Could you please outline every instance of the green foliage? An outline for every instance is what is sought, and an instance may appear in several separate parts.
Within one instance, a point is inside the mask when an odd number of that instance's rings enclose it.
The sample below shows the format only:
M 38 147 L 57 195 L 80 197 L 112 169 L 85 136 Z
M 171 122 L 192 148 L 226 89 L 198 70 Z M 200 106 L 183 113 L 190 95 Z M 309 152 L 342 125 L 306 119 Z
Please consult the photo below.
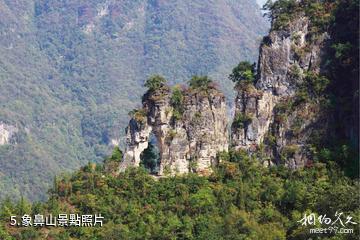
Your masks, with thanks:
M 346 57 L 350 55 L 350 50 L 351 52 L 352 47 L 351 43 L 347 42 L 345 43 L 337 43 L 332 45 L 331 47 L 335 50 L 335 54 L 334 54 L 336 59 L 341 59 L 342 61 L 346 61 Z
M 181 109 L 183 104 L 184 96 L 182 91 L 178 85 L 173 88 L 172 95 L 170 101 L 173 108 L 177 109 Z
M 15 238 L 12 238 L 10 234 L 5 231 L 1 225 L 0 228 L 0 239 L 5 240 L 12 240 Z
M 18 210 L 19 215 L 22 215 L 27 214 L 31 212 L 31 206 L 29 202 L 22 196 L 21 197 L 16 207 L 17 212 Z
M 56 239 L 124 239 L 236 239 L 240 237 L 244 239 L 300 239 L 309 232 L 297 222 L 307 213 L 325 214 L 333 218 L 336 211 L 341 211 L 353 217 L 353 221 L 358 222 L 359 205 L 353 195 L 359 187 L 358 183 L 345 177 L 336 165 L 327 165 L 316 163 L 306 169 L 292 170 L 281 167 L 264 168 L 255 156 L 250 156 L 244 151 L 231 150 L 226 153 L 218 153 L 221 160 L 218 167 L 214 168 L 214 173 L 207 178 L 193 174 L 156 179 L 152 177 L 142 168 L 135 169 L 131 168 L 116 176 L 110 175 L 89 166 L 75 173 L 69 178 L 70 190 L 68 196 L 63 196 L 61 188 L 53 189 L 51 198 L 40 208 L 40 212 L 47 208 L 50 213 L 68 211 L 71 205 L 71 212 L 86 213 L 100 212 L 104 217 L 104 226 L 100 228 L 50 228 L 46 234 Z M 1 237 L 21 239 L 43 238 L 45 233 L 38 229 L 11 228 L 7 227 L 0 227 Z M 10 209 L 11 213 L 19 214 L 22 208 L 20 204 L 13 204 L 8 200 L 0 205 L 2 209 Z M 2 218 L 0 226 L 9 220 Z M 355 234 L 360 234 L 355 227 Z M 324 157 L 330 154 L 323 152 Z
M 291 0 L 278 0 L 276 1 L 268 0 L 262 9 L 266 10 L 265 16 L 267 16 L 271 19 L 272 23 L 272 28 L 275 30 L 280 30 L 285 28 L 297 17 L 299 13 L 303 12 L 310 20 L 310 32 L 316 36 L 319 32 L 326 31 L 330 24 L 331 20 L 333 20 L 333 16 L 329 10 L 334 6 L 331 0 L 327 1 L 323 1 L 305 0 L 301 1 Z
M 145 109 L 134 109 L 128 113 L 129 116 L 133 118 L 139 123 L 145 124 L 147 119 L 147 114 Z
M 202 115 L 200 111 L 196 111 L 191 120 L 191 124 L 196 125 L 201 124 Z
M 307 73 L 305 76 L 305 83 L 307 86 L 309 92 L 315 96 L 318 97 L 324 94 L 324 93 L 330 82 L 328 78 L 326 77 L 313 72 L 307 72 Z
M 299 135 L 302 129 L 303 123 L 304 123 L 304 119 L 302 119 L 299 115 L 293 122 L 290 129 L 291 130 L 291 134 L 296 137 L 297 136 Z
M 212 80 L 207 76 L 193 76 L 189 82 L 190 89 L 191 88 L 195 90 L 204 91 L 205 91 L 209 90 L 212 86 Z
M 311 24 L 310 29 L 311 32 L 316 34 L 316 33 L 325 31 L 328 29 L 330 22 L 333 18 L 333 16 L 329 10 L 329 8 L 332 6 L 325 3 L 318 1 L 307 1 L 305 9 L 305 14 L 310 17 Z
M 114 161 L 119 162 L 121 161 L 123 157 L 123 153 L 122 152 L 118 146 L 114 147 L 112 154 L 110 158 L 110 160 Z
M 297 16 L 295 14 L 299 9 L 299 5 L 298 5 L 296 0 L 278 0 L 276 1 L 268 0 L 265 4 L 263 8 L 266 11 L 265 16 L 269 17 L 271 19 L 272 23 L 272 28 L 276 30 L 282 29 L 288 26 L 288 25 L 293 18 Z
M 166 142 L 169 146 L 175 137 L 176 137 L 177 133 L 175 130 L 169 130 L 169 131 L 166 136 L 165 140 L 165 144 Z
M 104 160 L 104 165 L 103 167 L 105 172 L 109 174 L 113 174 L 113 175 L 117 174 L 119 168 L 119 164 L 122 160 L 123 156 L 123 154 L 119 147 L 117 145 L 113 150 L 112 155 Z M 69 186 L 66 182 L 65 184 L 65 188 L 69 190 Z M 98 168 L 100 168 L 99 164 L 95 166 Z
M 189 162 L 189 168 L 190 172 L 196 172 L 197 166 L 198 168 L 198 164 L 197 157 L 192 157 Z
M 241 83 L 239 82 L 253 83 L 255 79 L 256 71 L 256 63 L 251 64 L 250 62 L 246 61 L 242 61 L 234 68 L 233 68 L 232 72 L 229 76 L 229 79 L 237 84 L 237 85 Z
M 155 91 L 164 87 L 165 85 L 166 87 L 167 80 L 163 77 L 159 75 L 154 75 L 150 77 L 146 80 L 144 86 L 148 88 L 149 91 Z
M 276 105 L 274 109 L 274 121 L 278 124 L 283 124 L 288 118 L 288 116 L 293 107 L 294 107 L 293 102 L 291 99 L 286 99 L 276 104 Z
M 170 103 L 173 108 L 173 118 L 176 120 L 180 120 L 184 110 L 183 107 L 184 95 L 180 87 L 178 85 L 173 88 L 172 94 L 170 99 Z
M 292 101 L 288 99 L 284 99 L 286 100 L 281 101 L 275 106 L 275 110 L 274 111 L 278 113 L 287 113 L 292 109 L 293 105 Z
M 180 111 L 176 110 L 174 110 L 173 113 L 172 117 L 176 122 L 176 120 L 180 120 L 182 117 L 182 113 Z
M 226 151 L 221 151 L 223 152 L 219 152 L 217 155 L 218 162 L 225 161 L 230 161 L 230 154 Z
M 301 78 L 302 76 L 301 68 L 296 64 L 292 64 L 294 65 L 291 65 L 289 70 L 290 70 L 289 74 L 291 78 L 297 80 Z
M 269 131 L 265 137 L 264 142 L 270 146 L 274 147 L 275 145 L 276 147 L 276 137 Z
M 232 125 L 232 127 L 237 128 L 235 129 L 244 128 L 252 122 L 252 116 L 249 115 L 245 113 L 237 113 L 234 118 Z
M 216 200 L 212 191 L 210 188 L 203 188 L 198 191 L 198 192 L 194 194 L 189 198 L 189 202 L 191 206 L 191 211 L 195 214 L 199 214 L 209 212 L 212 210 Z
M 294 101 L 294 105 L 298 106 L 299 105 L 306 102 L 310 102 L 309 101 L 311 98 L 308 91 L 307 87 L 304 85 L 300 85 L 295 94 Z
M 140 165 L 144 167 L 146 169 L 151 173 L 155 174 L 158 169 L 159 159 L 159 154 L 157 150 L 153 144 L 151 143 L 149 143 L 148 147 L 142 152 L 140 158 L 141 160 Z
M 282 158 L 284 161 L 289 158 L 292 158 L 297 151 L 299 150 L 299 146 L 297 145 L 288 145 L 284 146 L 284 147 L 281 152 Z

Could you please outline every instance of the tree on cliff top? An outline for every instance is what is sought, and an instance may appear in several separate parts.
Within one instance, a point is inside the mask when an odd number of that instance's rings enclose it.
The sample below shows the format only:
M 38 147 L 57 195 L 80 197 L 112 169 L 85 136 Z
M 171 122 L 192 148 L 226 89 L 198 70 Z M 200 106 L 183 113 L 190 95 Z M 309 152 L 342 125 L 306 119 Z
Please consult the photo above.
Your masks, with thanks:
M 239 84 L 239 82 L 245 81 L 248 83 L 253 83 L 255 79 L 256 71 L 256 63 L 251 64 L 250 62 L 246 61 L 242 61 L 234 68 L 233 68 L 232 72 L 229 76 L 229 79 L 236 83 L 237 84 Z
M 278 30 L 282 28 L 287 25 L 295 14 L 294 13 L 298 10 L 299 4 L 296 0 L 281 0 L 275 1 L 269 0 L 264 4 L 263 9 L 267 12 L 263 15 L 266 16 L 271 20 L 272 24 L 272 28 Z
M 213 87 L 214 87 L 213 82 L 208 76 L 193 76 L 189 82 L 189 84 L 190 88 L 195 89 L 202 91 L 204 90 L 205 91 Z
M 146 87 L 150 90 L 148 91 L 154 91 L 158 89 L 162 88 L 167 85 L 166 84 L 167 80 L 163 77 L 159 75 L 154 75 L 150 77 L 146 80 L 146 81 L 144 85 Z

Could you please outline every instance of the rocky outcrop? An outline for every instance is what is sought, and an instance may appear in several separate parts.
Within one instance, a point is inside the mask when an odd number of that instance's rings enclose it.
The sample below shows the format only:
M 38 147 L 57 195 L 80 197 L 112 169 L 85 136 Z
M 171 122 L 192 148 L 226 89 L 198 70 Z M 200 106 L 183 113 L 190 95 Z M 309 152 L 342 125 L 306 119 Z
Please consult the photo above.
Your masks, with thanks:
M 15 134 L 18 130 L 15 126 L 9 125 L 2 122 L 0 122 L 0 146 L 3 145 L 9 144 L 14 142 L 14 140 L 13 138 Z
M 150 134 L 154 134 L 160 154 L 159 169 L 157 173 L 159 176 L 170 174 L 194 172 L 205 175 L 211 172 L 211 166 L 217 163 L 216 154 L 221 151 L 227 151 L 228 147 L 227 115 L 225 99 L 224 95 L 214 88 L 210 88 L 206 90 L 196 90 L 189 88 L 185 88 L 181 90 L 182 97 L 181 110 L 175 109 L 171 101 L 171 92 L 169 88 L 165 87 L 154 91 L 149 91 L 143 98 L 143 108 L 135 112 L 126 130 L 127 141 L 123 160 L 119 167 L 122 172 L 129 166 L 139 166 L 141 160 L 140 156 L 143 151 L 148 147 Z
M 320 131 L 327 128 L 328 121 L 326 117 L 322 95 L 328 80 L 323 76 L 321 71 L 328 37 L 327 33 L 314 32 L 309 19 L 303 15 L 299 15 L 287 26 L 277 30 L 272 30 L 261 45 L 256 80 L 253 84 L 248 81 L 241 82 L 236 85 L 238 92 L 235 102 L 235 116 L 231 128 L 231 147 L 245 150 L 250 154 L 258 154 L 265 165 L 278 164 L 283 164 L 291 168 L 297 168 L 311 163 L 312 147 L 312 141 L 316 141 L 317 135 L 325 136 Z M 191 89 L 185 89 L 181 92 L 184 96 L 181 117 L 174 113 L 175 109 L 171 102 L 171 91 L 166 87 L 153 92 L 148 92 L 143 99 L 143 109 L 137 112 L 136 116 L 132 118 L 127 129 L 127 146 L 124 159 L 119 169 L 123 170 L 129 166 L 139 166 L 141 159 L 141 153 L 148 147 L 149 137 L 152 132 L 156 137 L 160 155 L 160 164 L 158 174 L 163 175 L 167 173 L 207 172 L 211 171 L 211 167 L 216 161 L 217 152 L 227 150 L 226 111 L 224 96 L 212 87 L 207 91 L 202 91 Z
M 306 75 L 311 72 L 316 75 L 320 70 L 323 48 L 327 38 L 327 34 L 321 34 L 313 38 L 310 33 L 308 17 L 298 16 L 289 26 L 282 30 L 273 30 L 265 37 L 261 46 L 258 67 L 258 75 L 255 84 L 238 89 L 238 94 L 235 101 L 235 115 L 247 120 L 240 128 L 238 124 L 232 124 L 231 145 L 238 149 L 244 149 L 250 153 L 263 149 L 272 160 L 264 162 L 268 164 L 283 163 L 293 168 L 305 165 L 309 159 L 307 146 L 314 124 L 318 124 L 320 120 L 318 105 L 301 101 L 299 91 L 304 88 Z

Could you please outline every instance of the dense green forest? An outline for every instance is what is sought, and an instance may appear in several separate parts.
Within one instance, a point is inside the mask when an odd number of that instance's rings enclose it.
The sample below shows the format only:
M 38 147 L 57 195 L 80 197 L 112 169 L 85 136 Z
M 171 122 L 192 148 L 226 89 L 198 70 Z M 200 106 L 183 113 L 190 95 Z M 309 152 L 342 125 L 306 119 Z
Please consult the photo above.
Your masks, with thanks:
M 54 179 L 53 186 L 49 191 L 49 199 L 45 202 L 31 204 L 23 198 L 18 201 L 8 198 L 3 201 L 0 208 L 0 239 L 8 240 L 15 239 L 176 239 L 300 239 L 359 239 L 360 233 L 359 175 L 358 122 L 358 73 L 359 0 L 337 0 L 311 1 L 279 0 L 274 3 L 268 2 L 265 7 L 273 23 L 273 29 L 285 29 L 297 12 L 304 12 L 313 22 L 312 29 L 315 37 L 317 32 L 328 31 L 331 37 L 322 76 L 308 76 L 307 86 L 302 95 L 307 100 L 309 93 L 321 93 L 317 98 L 331 103 L 327 110 L 331 117 L 335 134 L 330 136 L 321 131 L 313 146 L 313 161 L 301 169 L 291 170 L 281 165 L 265 167 L 260 163 L 267 158 L 260 150 L 251 156 L 242 151 L 229 150 L 218 154 L 219 165 L 214 168 L 212 174 L 206 177 L 193 174 L 160 178 L 150 175 L 151 168 L 130 168 L 118 175 L 117 170 L 122 154 L 119 148 L 115 148 L 111 156 L 105 158 L 103 163 L 90 163 L 72 174 L 64 174 Z M 40 213 L 57 215 L 63 213 L 93 214 L 101 213 L 104 218 L 104 225 L 92 227 L 13 227 L 9 225 L 11 215 L 21 216 L 26 213 L 33 215 Z M 354 233 L 309 233 L 310 228 L 327 226 L 324 219 L 336 220 L 339 212 L 345 228 L 352 228 Z M 255 66 L 247 62 L 243 62 L 233 69 L 228 81 L 253 81 L 256 73 Z M 163 78 L 156 76 L 147 87 L 155 88 L 163 83 Z M 310 216 L 313 212 L 316 217 L 316 224 L 312 225 L 311 221 L 304 225 L 304 216 Z M 150 161 L 156 154 L 150 151 L 141 156 L 143 161 Z M 200 84 L 199 78 L 193 78 L 193 84 Z M 206 83 L 208 78 L 201 78 Z
M 15 204 L 9 199 L 4 201 L 1 207 L 2 228 L 0 228 L 0 239 L 15 239 L 150 239 L 302 239 L 357 239 L 360 230 L 357 225 L 346 225 L 354 230 L 354 234 L 308 234 L 312 225 L 302 226 L 300 220 L 307 214 L 315 213 L 317 217 L 324 214 L 334 220 L 336 211 L 343 212 L 344 223 L 347 216 L 351 216 L 353 222 L 359 223 L 360 210 L 356 194 L 359 188 L 359 183 L 344 176 L 340 168 L 334 163 L 323 163 L 317 162 L 303 170 L 293 171 L 283 167 L 264 168 L 256 158 L 250 158 L 246 153 L 232 151 L 220 155 L 222 162 L 210 177 L 202 177 L 195 174 L 180 177 L 169 177 L 156 180 L 144 168 L 130 169 L 118 176 L 113 176 L 107 165 L 117 166 L 121 156 L 116 150 L 113 157 L 106 160 L 104 165 L 89 164 L 74 174 L 65 176 L 55 181 L 53 189 L 49 193 L 50 199 L 45 203 L 30 204 L 23 200 Z M 45 214 L 75 213 L 90 214 L 101 213 L 104 218 L 104 225 L 100 227 L 70 227 L 64 228 L 8 227 L 10 215 L 20 216 L 25 213 L 32 214 Z

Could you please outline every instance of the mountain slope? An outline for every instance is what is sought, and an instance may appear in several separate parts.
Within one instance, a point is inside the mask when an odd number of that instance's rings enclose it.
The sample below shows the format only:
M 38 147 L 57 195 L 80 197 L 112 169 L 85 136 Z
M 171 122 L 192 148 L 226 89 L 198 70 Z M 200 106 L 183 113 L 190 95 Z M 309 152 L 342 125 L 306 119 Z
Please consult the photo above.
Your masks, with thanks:
M 152 147 L 141 158 L 141 168 L 128 167 L 124 172 L 118 172 L 120 164 L 124 159 L 120 150 L 116 148 L 111 156 L 105 159 L 103 164 L 89 163 L 73 174 L 54 179 L 54 183 L 49 193 L 50 198 L 47 202 L 30 204 L 23 199 L 15 202 L 8 198 L 0 204 L 0 238 L 5 240 L 16 239 L 211 239 L 262 239 L 266 240 L 331 239 L 359 239 L 359 199 L 353 196 L 359 195 L 358 156 L 359 149 L 355 150 L 357 162 L 348 162 L 353 145 L 358 146 L 358 113 L 358 40 L 359 0 L 336 0 L 314 1 L 281 0 L 269 5 L 272 18 L 277 14 L 272 29 L 260 48 L 260 73 L 256 76 L 255 64 L 242 61 L 232 72 L 230 79 L 237 81 L 238 90 L 243 90 L 243 97 L 238 96 L 237 100 L 248 97 L 242 107 L 249 107 L 254 96 L 263 97 L 255 92 L 263 90 L 265 80 L 272 77 L 270 83 L 277 81 L 283 85 L 267 84 L 275 89 L 270 94 L 301 93 L 296 96 L 300 104 L 327 104 L 320 111 L 327 116 L 323 124 L 306 126 L 310 130 L 320 131 L 310 140 L 321 140 L 313 143 L 310 163 L 290 170 L 281 163 L 266 167 L 262 162 L 272 156 L 264 153 L 264 144 L 251 154 L 244 149 L 236 150 L 232 148 L 217 155 L 219 162 L 212 168 L 213 172 L 207 176 L 192 173 L 156 178 L 148 174 L 154 170 L 149 163 L 158 157 Z M 280 71 L 290 66 L 280 55 L 273 58 L 275 64 L 268 64 L 270 73 L 264 72 L 264 67 L 276 46 L 288 45 L 278 41 L 301 40 L 305 35 L 307 40 L 294 43 L 293 50 L 306 42 L 310 49 L 327 46 L 325 55 L 316 55 L 330 64 L 325 64 L 315 79 L 308 79 L 317 72 L 310 73 L 300 82 L 299 71 Z M 146 83 L 153 99 L 166 104 L 164 92 L 168 90 L 163 79 L 154 77 Z M 57 227 L 49 226 L 29 226 L 23 213 L 30 213 L 30 220 L 36 214 L 58 216 Z M 206 90 L 213 87 L 207 78 L 195 77 L 188 85 Z M 180 87 L 172 97 L 173 111 L 182 111 Z M 235 118 L 234 125 L 243 128 L 252 123 L 245 114 Z M 275 121 L 284 123 L 289 115 L 286 105 L 275 107 L 282 115 Z M 133 111 L 134 118 L 145 124 L 144 110 Z M 309 40 L 318 40 L 327 33 L 331 44 Z M 290 72 L 297 76 L 297 82 L 305 85 L 293 84 L 294 79 L 286 76 Z M 148 119 L 157 120 L 160 127 L 164 126 L 160 116 L 153 116 Z M 78 222 L 73 220 L 75 214 L 86 216 Z M 292 114 L 298 115 L 302 108 L 298 104 Z M 306 60 L 304 52 L 296 51 L 301 55 L 295 59 Z M 195 118 L 185 114 L 184 118 L 199 120 L 201 113 Z M 276 144 L 275 140 L 285 135 L 281 134 L 269 139 Z M 292 159 L 294 154 L 286 154 L 284 160 Z M 150 113 L 155 113 L 160 109 L 156 105 Z M 145 97 L 145 105 L 151 108 L 149 100 Z M 291 64 L 308 63 L 303 61 L 292 61 Z M 170 143 L 177 134 L 169 134 Z M 304 111 L 310 120 L 315 117 Z M 349 142 L 345 147 L 340 143 L 345 140 Z M 143 141 L 149 137 L 137 135 Z M 287 81 L 292 88 L 284 88 Z M 285 146 L 291 146 L 293 142 L 285 142 Z M 298 14 L 305 15 L 309 18 L 300 18 Z M 349 167 L 356 175 L 349 174 Z M 304 34 L 308 29 L 312 35 Z M 103 225 L 99 226 L 99 220 L 103 220 Z M 69 220 L 60 215 L 65 213 Z M 318 65 L 311 64 L 316 70 Z M 286 103 L 293 103 L 290 98 Z M 169 114 L 158 114 L 165 117 Z M 278 37 L 281 32 L 283 37 Z
M 206 74 L 212 76 L 229 96 L 228 103 L 234 95 L 232 87 L 225 78 L 235 64 L 242 59 L 257 59 L 257 47 L 262 35 L 266 32 L 267 24 L 255 2 L 250 0 L 228 1 L 157 1 L 153 0 L 121 1 L 99 0 L 84 1 L 66 0 L 46 0 L 20 1 L 0 0 L 0 124 L 16 129 L 10 136 L 6 130 L 0 130 L 1 137 L 7 136 L 7 143 L 0 146 L 0 198 L 8 194 L 18 196 L 22 194 L 32 199 L 42 199 L 54 173 L 75 169 L 87 161 L 98 161 L 109 152 L 112 144 L 122 143 L 124 133 L 119 130 L 126 126 L 128 119 L 127 112 L 140 104 L 139 98 L 143 92 L 143 82 L 149 76 L 156 73 L 162 74 L 172 83 L 182 82 L 195 74 Z

